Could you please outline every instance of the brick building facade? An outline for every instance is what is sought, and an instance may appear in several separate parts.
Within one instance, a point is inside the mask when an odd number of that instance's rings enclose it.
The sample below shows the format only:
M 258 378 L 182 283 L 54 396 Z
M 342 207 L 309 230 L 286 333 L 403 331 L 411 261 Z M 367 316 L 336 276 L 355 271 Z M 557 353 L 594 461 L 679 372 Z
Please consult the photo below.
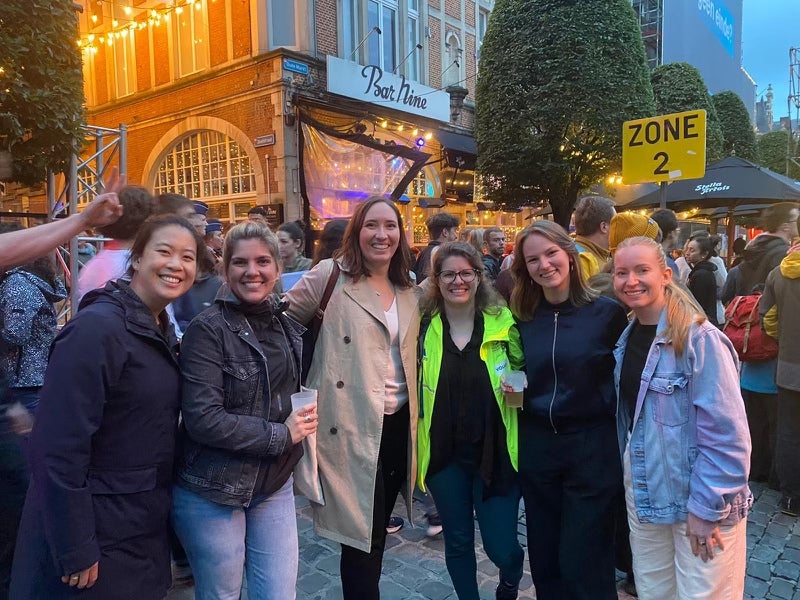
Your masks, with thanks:
M 252 204 L 280 205 L 284 220 L 310 217 L 302 196 L 302 118 L 305 113 L 333 127 L 355 122 L 372 139 L 413 148 L 415 139 L 426 136 L 424 151 L 430 155 L 427 182 L 436 179 L 438 185 L 408 191 L 414 201 L 404 208 L 409 222 L 424 223 L 427 202 L 413 197 L 433 193 L 431 206 L 440 206 L 447 197 L 448 209 L 462 214 L 465 222 L 487 219 L 463 201 L 472 199 L 472 162 L 454 164 L 446 154 L 448 141 L 456 139 L 459 152 L 475 152 L 471 136 L 478 54 L 494 0 L 156 0 L 81 0 L 80 43 L 83 53 L 88 122 L 109 129 L 124 124 L 127 130 L 127 181 L 159 191 L 175 191 L 210 203 L 213 216 L 229 224 L 243 218 Z M 388 76 L 393 70 L 420 89 L 453 91 L 451 119 L 430 119 L 381 104 L 342 97 L 327 90 L 326 57 L 331 56 L 363 65 L 378 64 Z M 425 232 L 418 227 L 413 241 L 422 243 Z M 381 131 L 381 127 L 393 130 L 391 143 Z

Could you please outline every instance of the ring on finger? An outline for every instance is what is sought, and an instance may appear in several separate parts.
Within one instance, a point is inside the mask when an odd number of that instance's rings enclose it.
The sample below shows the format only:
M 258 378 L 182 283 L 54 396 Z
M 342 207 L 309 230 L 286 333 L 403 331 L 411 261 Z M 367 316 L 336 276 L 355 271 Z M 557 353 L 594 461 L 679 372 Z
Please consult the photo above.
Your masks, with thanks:
M 311 421 L 311 416 L 307 415 L 306 415 L 304 419 L 304 420 L 306 423 L 310 423 Z

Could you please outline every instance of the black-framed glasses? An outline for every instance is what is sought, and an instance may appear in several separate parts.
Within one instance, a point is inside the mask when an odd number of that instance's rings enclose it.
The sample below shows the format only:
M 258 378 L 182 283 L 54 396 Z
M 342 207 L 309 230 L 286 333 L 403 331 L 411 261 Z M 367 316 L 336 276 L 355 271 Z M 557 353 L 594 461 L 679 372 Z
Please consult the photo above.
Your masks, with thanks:
M 442 271 L 437 276 L 441 281 L 448 284 L 454 282 L 457 275 L 464 283 L 470 283 L 477 277 L 479 272 L 474 269 L 466 269 L 459 271 Z

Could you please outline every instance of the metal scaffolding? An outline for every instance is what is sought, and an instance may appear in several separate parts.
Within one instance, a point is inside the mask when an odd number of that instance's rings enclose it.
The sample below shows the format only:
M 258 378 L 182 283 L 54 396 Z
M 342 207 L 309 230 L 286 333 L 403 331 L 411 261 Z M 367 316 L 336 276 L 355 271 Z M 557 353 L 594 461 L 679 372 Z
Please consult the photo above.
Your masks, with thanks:
M 663 0 L 632 0 L 632 5 L 638 18 L 638 21 L 645 47 L 648 65 L 651 70 L 661 65 L 663 61 Z
M 123 124 L 117 129 L 112 129 L 89 125 L 84 127 L 87 142 L 86 147 L 92 153 L 84 157 L 72 156 L 68 172 L 64 173 L 63 182 L 57 183 L 56 173 L 48 172 L 47 184 L 48 213 L 52 219 L 66 209 L 69 215 L 75 214 L 103 191 L 106 173 L 113 167 L 117 167 L 120 173 L 126 173 L 127 155 L 127 127 Z M 66 318 L 76 303 L 77 297 L 78 251 L 78 236 L 70 240 L 68 246 L 62 247 L 57 254 L 60 264 L 64 271 L 66 280 L 70 285 L 70 300 L 65 306 L 58 318 Z M 58 191 L 59 184 L 64 186 Z
M 794 146 L 795 150 L 791 153 L 792 145 L 790 142 L 787 146 L 787 175 L 789 172 L 789 167 L 793 163 L 800 168 L 800 122 L 800 48 L 790 48 L 789 52 L 790 74 L 790 83 L 788 101 L 788 124 L 790 136 L 795 142 Z M 798 123 L 798 128 L 794 129 L 794 123 Z

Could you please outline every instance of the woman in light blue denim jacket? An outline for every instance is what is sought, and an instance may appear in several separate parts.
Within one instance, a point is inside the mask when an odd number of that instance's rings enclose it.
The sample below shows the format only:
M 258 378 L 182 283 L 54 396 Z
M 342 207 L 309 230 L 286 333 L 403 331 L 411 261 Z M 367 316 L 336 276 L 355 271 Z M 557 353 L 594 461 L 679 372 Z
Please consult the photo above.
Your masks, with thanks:
M 648 238 L 627 239 L 617 248 L 614 259 L 614 289 L 620 300 L 632 309 L 635 317 L 622 335 L 615 351 L 615 380 L 619 398 L 617 419 L 637 589 L 641 599 L 742 599 L 746 561 L 746 515 L 753 499 L 747 485 L 751 445 L 744 407 L 739 388 L 736 355 L 731 343 L 708 321 L 694 300 L 674 284 L 661 246 Z

